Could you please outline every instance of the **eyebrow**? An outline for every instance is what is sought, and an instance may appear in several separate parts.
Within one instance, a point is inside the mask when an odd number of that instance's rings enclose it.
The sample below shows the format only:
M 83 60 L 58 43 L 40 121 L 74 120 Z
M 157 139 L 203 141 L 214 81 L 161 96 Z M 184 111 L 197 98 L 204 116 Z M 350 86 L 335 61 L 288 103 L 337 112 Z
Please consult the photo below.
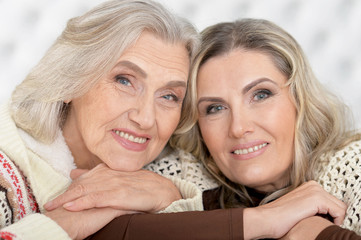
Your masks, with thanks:
M 249 91 L 254 87 L 263 82 L 269 82 L 275 85 L 277 85 L 275 82 L 268 78 L 260 78 L 248 84 L 243 88 L 242 93 L 242 94 L 246 94 Z M 225 102 L 223 98 L 213 97 L 201 97 L 198 101 L 197 105 L 199 105 L 203 102 L 216 102 L 223 103 Z
M 148 76 L 146 72 L 141 68 L 137 65 L 132 62 L 128 61 L 121 61 L 116 65 L 121 65 L 131 69 L 133 71 L 141 75 L 141 77 L 145 78 Z M 167 83 L 165 87 L 182 87 L 186 88 L 187 86 L 186 82 L 184 81 L 171 81 Z
M 201 97 L 198 101 L 197 106 L 198 106 L 203 102 L 216 102 L 223 103 L 225 102 L 223 98 L 213 97 Z
M 137 65 L 132 62 L 128 61 L 120 61 L 120 62 L 116 64 L 119 65 L 124 66 L 141 75 L 141 77 L 145 78 L 147 77 L 147 73 L 141 68 Z
M 182 87 L 186 88 L 187 86 L 186 82 L 184 81 L 170 81 L 164 86 L 167 87 L 172 87 L 170 88 L 175 87 L 173 88 L 178 87 Z
M 254 87 L 263 82 L 269 82 L 277 86 L 278 86 L 275 82 L 268 78 L 261 78 L 259 79 L 258 79 L 248 84 L 243 88 L 242 93 L 242 94 L 246 94 L 249 91 Z

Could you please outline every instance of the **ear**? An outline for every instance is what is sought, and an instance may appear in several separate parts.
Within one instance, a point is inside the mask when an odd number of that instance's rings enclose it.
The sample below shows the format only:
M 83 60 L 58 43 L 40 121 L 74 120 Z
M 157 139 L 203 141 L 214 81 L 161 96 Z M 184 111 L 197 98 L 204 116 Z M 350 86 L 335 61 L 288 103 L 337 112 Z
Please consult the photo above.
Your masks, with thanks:
M 68 100 L 62 101 L 66 104 L 69 104 L 71 102 L 71 98 L 70 100 Z

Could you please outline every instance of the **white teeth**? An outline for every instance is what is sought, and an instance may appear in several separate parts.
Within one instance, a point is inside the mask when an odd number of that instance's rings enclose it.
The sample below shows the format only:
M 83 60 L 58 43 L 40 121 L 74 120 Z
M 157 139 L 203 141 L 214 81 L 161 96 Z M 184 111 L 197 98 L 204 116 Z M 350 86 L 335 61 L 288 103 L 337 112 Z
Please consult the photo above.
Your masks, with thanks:
M 142 144 L 146 142 L 147 139 L 146 138 L 136 137 L 127 133 L 122 132 L 117 130 L 118 131 L 115 131 L 116 134 L 121 137 L 128 140 L 133 142 Z
M 240 155 L 251 153 L 256 151 L 259 150 L 267 145 L 267 143 L 262 143 L 264 144 L 261 144 L 257 146 L 251 147 L 247 149 L 238 149 L 234 151 L 235 154 Z

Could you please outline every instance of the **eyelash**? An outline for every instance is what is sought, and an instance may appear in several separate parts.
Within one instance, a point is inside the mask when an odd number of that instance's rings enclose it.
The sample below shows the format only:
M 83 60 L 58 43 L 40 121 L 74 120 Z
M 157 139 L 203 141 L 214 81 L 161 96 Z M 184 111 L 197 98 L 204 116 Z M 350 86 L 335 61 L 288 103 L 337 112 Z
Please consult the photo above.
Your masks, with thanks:
M 161 96 L 165 99 L 170 101 L 177 102 L 175 103 L 179 102 L 179 98 L 174 94 L 168 94 L 163 96 Z M 173 98 L 173 100 L 169 100 L 167 97 Z
M 126 77 L 122 75 L 117 75 L 115 78 L 116 81 L 121 84 L 125 86 L 131 86 L 131 81 Z M 123 82 L 121 81 L 127 81 L 126 85 L 124 82 Z
M 266 89 L 260 89 L 262 90 L 258 90 L 253 93 L 252 101 L 263 101 L 268 98 L 272 96 L 273 94 L 270 90 Z M 265 96 L 261 99 L 257 99 L 255 98 L 261 95 L 267 95 Z
M 213 104 L 209 106 L 207 106 L 206 110 L 206 114 L 208 115 L 215 114 L 220 111 L 224 109 L 224 106 L 217 104 Z

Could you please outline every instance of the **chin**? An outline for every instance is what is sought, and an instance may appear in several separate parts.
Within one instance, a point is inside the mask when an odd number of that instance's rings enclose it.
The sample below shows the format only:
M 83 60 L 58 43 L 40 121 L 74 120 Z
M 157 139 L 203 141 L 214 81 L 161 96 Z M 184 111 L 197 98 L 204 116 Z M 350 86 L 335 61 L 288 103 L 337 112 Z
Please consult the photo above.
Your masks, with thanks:
M 132 172 L 137 171 L 143 168 L 143 165 L 141 164 L 137 164 L 133 162 L 131 163 L 133 164 L 127 164 L 123 163 L 123 164 L 120 162 L 118 162 L 113 164 L 111 163 L 107 164 L 107 166 L 113 170 L 127 172 Z

